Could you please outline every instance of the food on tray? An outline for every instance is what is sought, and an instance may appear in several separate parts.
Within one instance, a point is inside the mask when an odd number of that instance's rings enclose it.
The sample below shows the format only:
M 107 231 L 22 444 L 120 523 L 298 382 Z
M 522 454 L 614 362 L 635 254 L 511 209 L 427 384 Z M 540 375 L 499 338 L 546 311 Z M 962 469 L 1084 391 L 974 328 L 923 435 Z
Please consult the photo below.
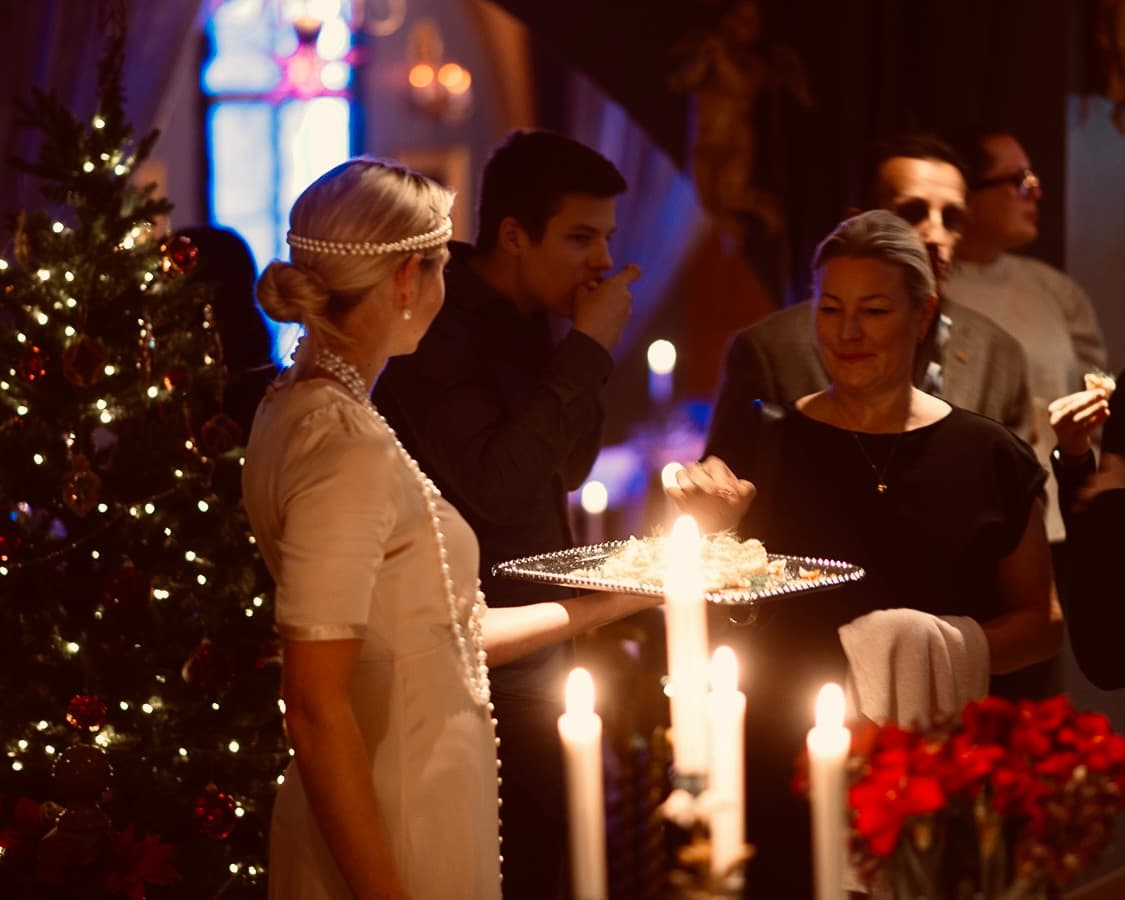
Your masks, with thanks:
M 1102 371 L 1095 371 L 1084 374 L 1085 389 L 1092 390 L 1100 389 L 1105 391 L 1107 398 L 1113 394 L 1116 386 L 1115 376 Z
M 728 590 L 761 590 L 769 581 L 787 581 L 786 562 L 782 558 L 769 559 L 764 545 L 756 539 L 741 541 L 729 531 L 705 536 L 701 544 L 704 589 L 709 592 Z M 631 537 L 597 566 L 575 569 L 570 575 L 614 583 L 661 584 L 667 567 L 664 535 L 644 538 Z M 797 577 L 801 580 L 813 580 L 822 577 L 821 569 L 801 567 Z

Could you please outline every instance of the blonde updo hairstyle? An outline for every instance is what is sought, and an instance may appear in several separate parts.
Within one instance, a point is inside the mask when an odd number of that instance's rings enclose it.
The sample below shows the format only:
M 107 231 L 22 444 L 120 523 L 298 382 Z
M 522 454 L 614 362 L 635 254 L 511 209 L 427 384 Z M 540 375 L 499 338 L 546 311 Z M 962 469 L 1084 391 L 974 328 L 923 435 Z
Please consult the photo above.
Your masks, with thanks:
M 453 192 L 397 163 L 356 158 L 338 166 L 318 178 L 297 198 L 290 215 L 290 229 L 293 234 L 322 241 L 357 243 L 390 243 L 429 232 L 439 227 L 452 210 Z M 264 311 L 276 321 L 302 323 L 311 333 L 321 332 L 346 343 L 349 339 L 338 327 L 339 318 L 376 285 L 393 274 L 413 252 L 421 256 L 424 267 L 442 264 L 444 243 L 432 247 L 375 254 L 335 253 L 290 247 L 291 262 L 276 260 L 267 265 L 257 284 L 257 297 Z

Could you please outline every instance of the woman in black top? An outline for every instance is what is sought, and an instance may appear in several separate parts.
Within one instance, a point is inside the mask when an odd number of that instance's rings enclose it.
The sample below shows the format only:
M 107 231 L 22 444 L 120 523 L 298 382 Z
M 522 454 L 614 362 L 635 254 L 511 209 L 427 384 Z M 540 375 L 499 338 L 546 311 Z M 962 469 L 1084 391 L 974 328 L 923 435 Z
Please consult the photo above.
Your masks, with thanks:
M 1008 673 L 1054 655 L 1062 633 L 1043 519 L 1042 487 L 1046 476 L 1029 448 L 996 423 L 920 391 L 911 384 L 915 353 L 938 307 L 932 271 L 926 249 L 908 225 L 892 213 L 877 209 L 845 221 L 820 245 L 814 258 L 813 322 L 818 348 L 831 382 L 827 389 L 801 398 L 779 416 L 765 415 L 759 404 L 739 420 L 713 423 L 703 461 L 684 468 L 670 494 L 707 529 L 731 527 L 762 540 L 769 552 L 847 560 L 865 568 L 864 580 L 832 591 L 794 596 L 767 607 L 761 623 L 722 636 L 736 645 L 749 672 L 748 725 L 748 838 L 759 850 L 747 873 L 755 896 L 809 896 L 807 804 L 788 793 L 788 776 L 809 726 L 816 689 L 827 680 L 843 681 L 847 666 L 836 628 L 861 615 L 882 608 L 908 607 L 936 614 L 970 616 L 980 623 L 989 646 L 991 673 Z

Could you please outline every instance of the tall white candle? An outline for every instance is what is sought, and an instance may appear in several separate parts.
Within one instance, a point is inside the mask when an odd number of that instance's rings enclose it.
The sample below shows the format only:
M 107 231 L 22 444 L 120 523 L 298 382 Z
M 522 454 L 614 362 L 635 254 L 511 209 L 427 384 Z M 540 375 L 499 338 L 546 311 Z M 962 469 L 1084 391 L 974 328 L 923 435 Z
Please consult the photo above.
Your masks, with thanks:
M 565 690 L 565 711 L 558 721 L 558 729 L 562 746 L 567 785 L 572 893 L 574 900 L 606 900 L 608 895 L 606 868 L 602 750 L 602 721 L 594 711 L 594 683 L 588 671 L 577 667 L 569 673 Z
M 843 900 L 845 893 L 843 883 L 846 853 L 846 764 L 850 743 L 850 731 L 843 725 L 845 704 L 843 691 L 838 684 L 828 683 L 820 690 L 816 704 L 816 724 L 807 735 L 815 872 L 815 900 Z
M 711 760 L 709 786 L 713 799 L 711 818 L 711 867 L 713 876 L 729 886 L 738 886 L 742 881 L 740 868 L 724 879 L 724 875 L 741 855 L 745 837 L 744 816 L 744 727 L 747 697 L 738 688 L 738 664 L 734 652 L 728 646 L 720 646 L 712 655 L 710 668 L 711 690 L 707 702 Z
M 596 544 L 604 541 L 604 514 L 608 506 L 608 490 L 602 482 L 592 479 L 584 484 L 580 493 L 580 500 L 585 516 L 585 539 L 587 544 Z
M 665 606 L 666 636 L 671 694 L 674 766 L 678 776 L 706 778 L 708 763 L 705 700 L 708 675 L 708 638 L 699 529 L 693 518 L 685 515 L 678 518 L 672 528 L 666 543 Z
M 659 339 L 650 344 L 646 353 L 649 371 L 649 389 L 650 403 L 657 409 L 663 409 L 673 397 L 673 374 L 676 362 L 676 348 L 669 340 Z

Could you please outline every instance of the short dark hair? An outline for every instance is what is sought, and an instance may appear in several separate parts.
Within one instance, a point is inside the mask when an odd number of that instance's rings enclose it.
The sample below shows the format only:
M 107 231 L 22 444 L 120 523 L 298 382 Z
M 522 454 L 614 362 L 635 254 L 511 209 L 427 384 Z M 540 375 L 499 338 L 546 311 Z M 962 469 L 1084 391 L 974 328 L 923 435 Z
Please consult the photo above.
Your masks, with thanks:
M 495 149 L 483 169 L 478 207 L 476 245 L 477 252 L 487 254 L 496 247 L 501 220 L 510 216 L 516 219 L 534 242 L 541 239 L 549 219 L 557 213 L 565 195 L 578 194 L 607 198 L 618 196 L 627 189 L 626 181 L 618 169 L 602 155 L 581 143 L 559 134 L 540 130 L 516 130 Z
M 961 157 L 954 147 L 932 134 L 921 132 L 906 132 L 883 137 L 870 146 L 864 171 L 863 188 L 865 192 L 862 205 L 866 208 L 878 207 L 881 168 L 891 158 L 903 158 L 939 161 L 954 166 L 967 181 L 966 168 Z
M 964 126 L 952 136 L 952 143 L 965 162 L 967 183 L 970 189 L 984 177 L 995 161 L 984 145 L 988 138 L 1000 137 L 1009 137 L 1018 140 L 1012 130 L 1004 125 L 995 123 Z

